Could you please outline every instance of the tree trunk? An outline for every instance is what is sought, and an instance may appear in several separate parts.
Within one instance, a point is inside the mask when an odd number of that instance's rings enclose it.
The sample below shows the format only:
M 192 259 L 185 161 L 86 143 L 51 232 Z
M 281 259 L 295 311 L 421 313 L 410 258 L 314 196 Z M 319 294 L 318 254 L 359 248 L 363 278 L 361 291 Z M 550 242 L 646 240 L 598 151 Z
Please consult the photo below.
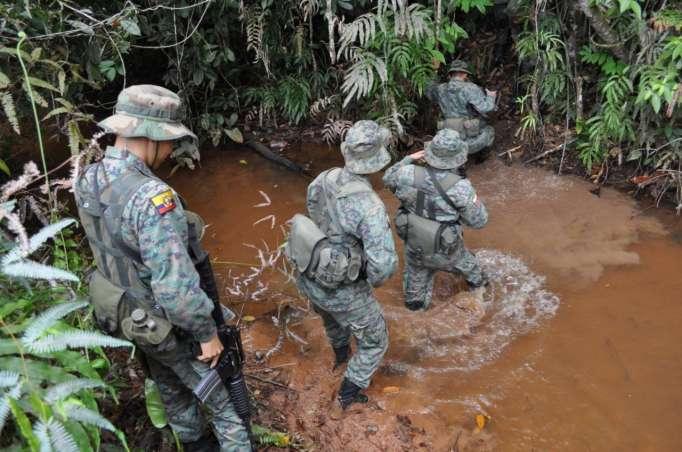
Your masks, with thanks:
M 328 48 L 330 56 L 331 64 L 336 64 L 335 35 L 335 19 L 334 15 L 332 11 L 332 0 L 327 0 L 326 5 L 326 9 L 325 16 L 328 23 L 328 31 L 329 37 Z
M 596 10 L 589 7 L 589 0 L 577 0 L 574 4 L 576 8 L 586 16 L 591 26 L 613 53 L 616 56 L 623 61 L 627 61 L 627 55 L 618 35 L 610 27 L 607 20 Z

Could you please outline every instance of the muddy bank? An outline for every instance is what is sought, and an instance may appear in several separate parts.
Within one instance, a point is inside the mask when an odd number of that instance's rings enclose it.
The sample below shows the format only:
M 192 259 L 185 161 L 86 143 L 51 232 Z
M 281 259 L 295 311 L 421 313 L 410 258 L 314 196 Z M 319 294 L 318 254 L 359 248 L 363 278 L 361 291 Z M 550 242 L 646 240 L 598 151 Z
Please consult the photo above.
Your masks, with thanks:
M 281 239 L 280 224 L 303 208 L 307 179 L 280 168 L 245 150 L 206 155 L 201 170 L 176 175 L 171 182 L 210 225 L 206 244 L 214 256 L 225 290 L 223 297 L 236 311 L 255 316 L 255 321 L 245 324 L 246 345 L 251 353 L 271 351 L 282 329 L 271 317 L 287 318 L 287 328 L 305 343 L 288 338 L 266 363 L 277 368 L 269 378 L 290 387 L 263 392 L 262 417 L 270 417 L 324 450 L 448 450 L 456 447 L 460 450 L 679 450 L 682 444 L 675 420 L 682 402 L 682 361 L 678 347 L 682 334 L 676 326 L 682 310 L 679 303 L 682 246 L 671 238 L 680 232 L 679 220 L 644 216 L 636 204 L 625 195 L 604 188 L 596 198 L 589 183 L 573 177 L 557 177 L 541 169 L 505 165 L 495 159 L 471 169 L 470 176 L 491 213 L 490 225 L 482 231 L 467 231 L 466 240 L 495 274 L 493 289 L 481 303 L 470 303 L 459 294 L 461 283 L 455 276 L 439 275 L 433 309 L 419 316 L 403 308 L 399 273 L 377 292 L 389 323 L 391 343 L 385 362 L 369 391 L 372 403 L 338 422 L 326 417 L 341 375 L 331 371 L 332 355 L 318 317 L 304 312 L 307 303 L 297 298 L 296 290 L 274 271 L 263 272 L 247 285 L 237 284 L 254 271 L 246 266 L 259 263 L 256 248 L 273 250 Z M 338 152 L 322 147 L 301 147 L 298 159 L 315 173 L 339 162 Z M 486 414 L 491 419 L 481 432 L 476 432 L 475 415 Z M 389 192 L 379 192 L 392 213 L 398 205 Z

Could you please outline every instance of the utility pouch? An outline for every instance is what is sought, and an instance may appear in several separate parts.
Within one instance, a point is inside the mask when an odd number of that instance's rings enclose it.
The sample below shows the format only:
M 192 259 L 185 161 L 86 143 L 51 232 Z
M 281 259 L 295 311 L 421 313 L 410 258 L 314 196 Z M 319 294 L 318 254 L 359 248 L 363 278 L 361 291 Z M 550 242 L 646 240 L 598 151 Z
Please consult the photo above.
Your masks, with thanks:
M 356 281 L 360 276 L 363 263 L 363 254 L 361 246 L 352 246 L 332 243 L 310 218 L 297 213 L 292 219 L 290 231 L 285 250 L 285 255 L 298 271 L 327 289 L 333 289 L 339 287 L 342 283 Z
M 442 127 L 439 126 L 439 129 L 445 128 L 454 130 L 461 133 L 465 132 L 464 124 L 467 119 L 458 117 L 456 118 L 448 118 L 442 121 Z
M 439 222 L 424 218 L 408 212 L 407 217 L 407 238 L 406 242 L 412 250 L 422 255 L 427 256 L 435 254 L 439 252 L 440 244 L 440 236 L 443 225 Z
M 477 137 L 480 133 L 481 125 L 481 121 L 477 118 L 473 118 L 471 119 L 467 119 L 462 122 L 464 135 L 468 138 L 472 138 Z
M 408 225 L 408 217 L 409 213 L 405 208 L 400 207 L 397 212 L 395 217 L 394 222 L 396 228 L 396 232 L 399 238 L 406 242 L 407 237 Z
M 122 288 L 110 282 L 99 270 L 95 269 L 90 277 L 89 284 L 90 303 L 92 304 L 96 321 L 101 330 L 108 334 L 113 335 L 118 331 L 119 319 L 119 314 L 121 307 L 121 303 L 126 291 Z
M 142 308 L 136 308 L 129 315 L 121 321 L 121 329 L 124 336 L 141 348 L 143 352 L 152 356 L 156 359 L 167 359 L 173 354 L 177 347 L 177 340 L 173 332 L 173 325 L 165 318 Z

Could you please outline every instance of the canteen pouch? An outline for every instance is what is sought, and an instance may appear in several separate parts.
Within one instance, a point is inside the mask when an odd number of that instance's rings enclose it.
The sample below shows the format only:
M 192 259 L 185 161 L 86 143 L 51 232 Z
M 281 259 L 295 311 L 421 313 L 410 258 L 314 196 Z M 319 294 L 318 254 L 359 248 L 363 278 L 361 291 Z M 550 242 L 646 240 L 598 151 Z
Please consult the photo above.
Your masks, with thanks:
M 157 361 L 163 364 L 171 363 L 179 359 L 191 356 L 191 349 L 186 345 L 182 348 L 183 352 L 180 351 L 179 342 L 174 333 L 172 324 L 163 316 L 159 315 L 152 310 L 141 308 L 137 308 L 132 311 L 130 315 L 124 318 L 121 322 L 121 330 L 124 337 L 133 342 L 143 351 L 145 355 L 153 357 Z
M 89 285 L 90 302 L 94 309 L 94 313 L 96 321 L 101 330 L 108 334 L 113 335 L 118 331 L 119 319 L 119 315 L 121 307 L 121 303 L 126 291 L 122 288 L 110 282 L 99 270 L 95 269 L 90 278 Z

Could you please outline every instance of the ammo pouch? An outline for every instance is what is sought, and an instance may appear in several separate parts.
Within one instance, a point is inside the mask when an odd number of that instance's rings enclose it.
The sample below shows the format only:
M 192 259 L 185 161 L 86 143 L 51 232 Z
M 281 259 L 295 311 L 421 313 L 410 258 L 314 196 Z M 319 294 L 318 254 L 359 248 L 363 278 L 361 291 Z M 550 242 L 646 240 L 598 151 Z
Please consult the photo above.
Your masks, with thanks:
M 455 118 L 448 118 L 438 122 L 438 129 L 448 128 L 459 132 L 463 137 L 468 138 L 476 137 L 480 134 L 481 126 L 481 122 L 479 118 L 457 117 Z
M 360 245 L 349 245 L 333 243 L 318 227 L 310 218 L 297 213 L 291 220 L 291 228 L 285 249 L 285 253 L 289 261 L 295 266 L 299 273 L 304 275 L 313 280 L 321 286 L 328 289 L 334 289 L 343 284 L 356 281 L 360 276 L 363 264 L 363 251 Z
M 413 253 L 427 259 L 435 255 L 442 255 L 446 256 L 454 252 L 459 238 L 455 225 L 448 223 L 443 223 L 425 218 L 412 213 L 401 207 L 396 214 L 395 223 L 398 235 L 402 239 L 403 239 Z

